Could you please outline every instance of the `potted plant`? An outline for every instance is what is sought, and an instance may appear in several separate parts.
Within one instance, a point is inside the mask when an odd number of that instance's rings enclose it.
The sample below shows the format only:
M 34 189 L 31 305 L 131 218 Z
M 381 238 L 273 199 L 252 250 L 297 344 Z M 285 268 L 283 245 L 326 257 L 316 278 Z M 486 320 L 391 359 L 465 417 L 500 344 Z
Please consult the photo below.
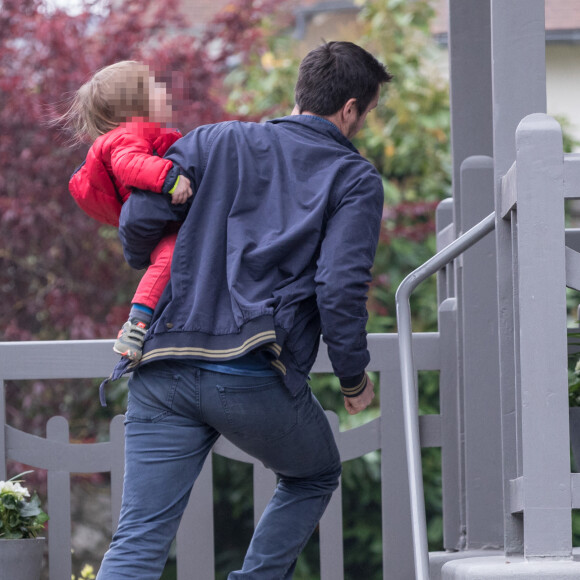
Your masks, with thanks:
M 37 493 L 31 495 L 27 488 L 22 486 L 23 481 L 22 476 L 32 472 L 28 471 L 16 476 L 7 481 L 0 481 L 0 568 L 4 577 L 13 580 L 38 580 L 40 575 L 44 550 L 45 538 L 38 535 L 44 533 L 44 525 L 48 519 L 48 515 L 43 511 Z

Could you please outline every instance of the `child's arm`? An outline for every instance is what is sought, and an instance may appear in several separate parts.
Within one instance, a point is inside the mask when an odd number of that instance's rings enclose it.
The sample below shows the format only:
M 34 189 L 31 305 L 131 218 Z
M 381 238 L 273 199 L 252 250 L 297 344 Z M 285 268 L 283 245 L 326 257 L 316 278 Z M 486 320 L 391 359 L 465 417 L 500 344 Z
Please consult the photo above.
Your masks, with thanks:
M 124 255 L 127 262 L 132 268 L 141 269 L 149 267 L 151 254 L 170 226 L 181 222 L 185 219 L 189 210 L 190 204 L 172 205 L 166 196 L 154 195 L 141 190 L 135 190 L 129 197 L 122 209 L 120 219 L 119 236 L 123 245 Z
M 177 184 L 180 173 L 179 168 L 170 160 L 154 155 L 151 143 L 141 137 L 128 133 L 121 133 L 111 147 L 111 162 L 112 170 L 117 179 L 122 182 L 124 186 L 160 193 L 169 193 Z M 179 190 L 183 196 L 184 183 Z

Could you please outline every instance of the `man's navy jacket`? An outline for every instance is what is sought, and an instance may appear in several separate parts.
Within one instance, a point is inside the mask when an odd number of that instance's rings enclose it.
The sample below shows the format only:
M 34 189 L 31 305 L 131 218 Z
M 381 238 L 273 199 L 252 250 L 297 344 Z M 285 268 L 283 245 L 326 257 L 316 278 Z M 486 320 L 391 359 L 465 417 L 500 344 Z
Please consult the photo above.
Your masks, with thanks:
M 380 175 L 330 121 L 312 115 L 295 115 L 263 123 L 228 122 L 200 127 L 176 142 L 165 155 L 190 178 L 194 194 L 191 202 L 173 206 L 170 197 L 136 190 L 122 208 L 119 231 L 128 263 L 137 270 L 148 266 L 151 252 L 168 229 L 182 221 L 172 262 L 171 280 L 158 305 L 146 340 L 141 365 L 160 359 L 183 358 L 218 362 L 238 358 L 257 348 L 270 353 L 273 367 L 283 376 L 285 384 L 293 394 L 302 388 L 317 355 L 321 331 L 335 372 L 346 396 L 357 396 L 365 386 L 365 369 L 369 361 L 366 339 L 366 300 L 382 217 L 383 189 Z

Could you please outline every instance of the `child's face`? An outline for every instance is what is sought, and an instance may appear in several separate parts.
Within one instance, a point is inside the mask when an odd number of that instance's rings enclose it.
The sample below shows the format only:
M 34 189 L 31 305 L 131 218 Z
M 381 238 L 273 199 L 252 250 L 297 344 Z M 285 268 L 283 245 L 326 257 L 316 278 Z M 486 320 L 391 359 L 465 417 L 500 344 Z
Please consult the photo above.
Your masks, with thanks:
M 171 122 L 172 118 L 172 113 L 171 98 L 167 91 L 164 83 L 156 82 L 152 76 L 150 79 L 149 94 L 149 117 L 150 121 L 162 124 Z

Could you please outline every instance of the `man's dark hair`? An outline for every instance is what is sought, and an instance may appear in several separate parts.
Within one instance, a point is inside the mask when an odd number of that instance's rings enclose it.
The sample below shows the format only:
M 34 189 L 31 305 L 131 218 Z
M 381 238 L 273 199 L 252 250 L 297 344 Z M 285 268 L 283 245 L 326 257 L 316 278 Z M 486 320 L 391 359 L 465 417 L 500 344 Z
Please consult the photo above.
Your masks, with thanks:
M 359 115 L 365 111 L 378 91 L 380 85 L 391 80 L 392 76 L 378 60 L 365 50 L 352 42 L 328 42 L 309 52 L 300 64 L 297 84 L 295 90 L 295 99 L 300 112 L 306 111 L 321 116 L 330 116 L 340 110 L 349 99 L 355 98 Z

